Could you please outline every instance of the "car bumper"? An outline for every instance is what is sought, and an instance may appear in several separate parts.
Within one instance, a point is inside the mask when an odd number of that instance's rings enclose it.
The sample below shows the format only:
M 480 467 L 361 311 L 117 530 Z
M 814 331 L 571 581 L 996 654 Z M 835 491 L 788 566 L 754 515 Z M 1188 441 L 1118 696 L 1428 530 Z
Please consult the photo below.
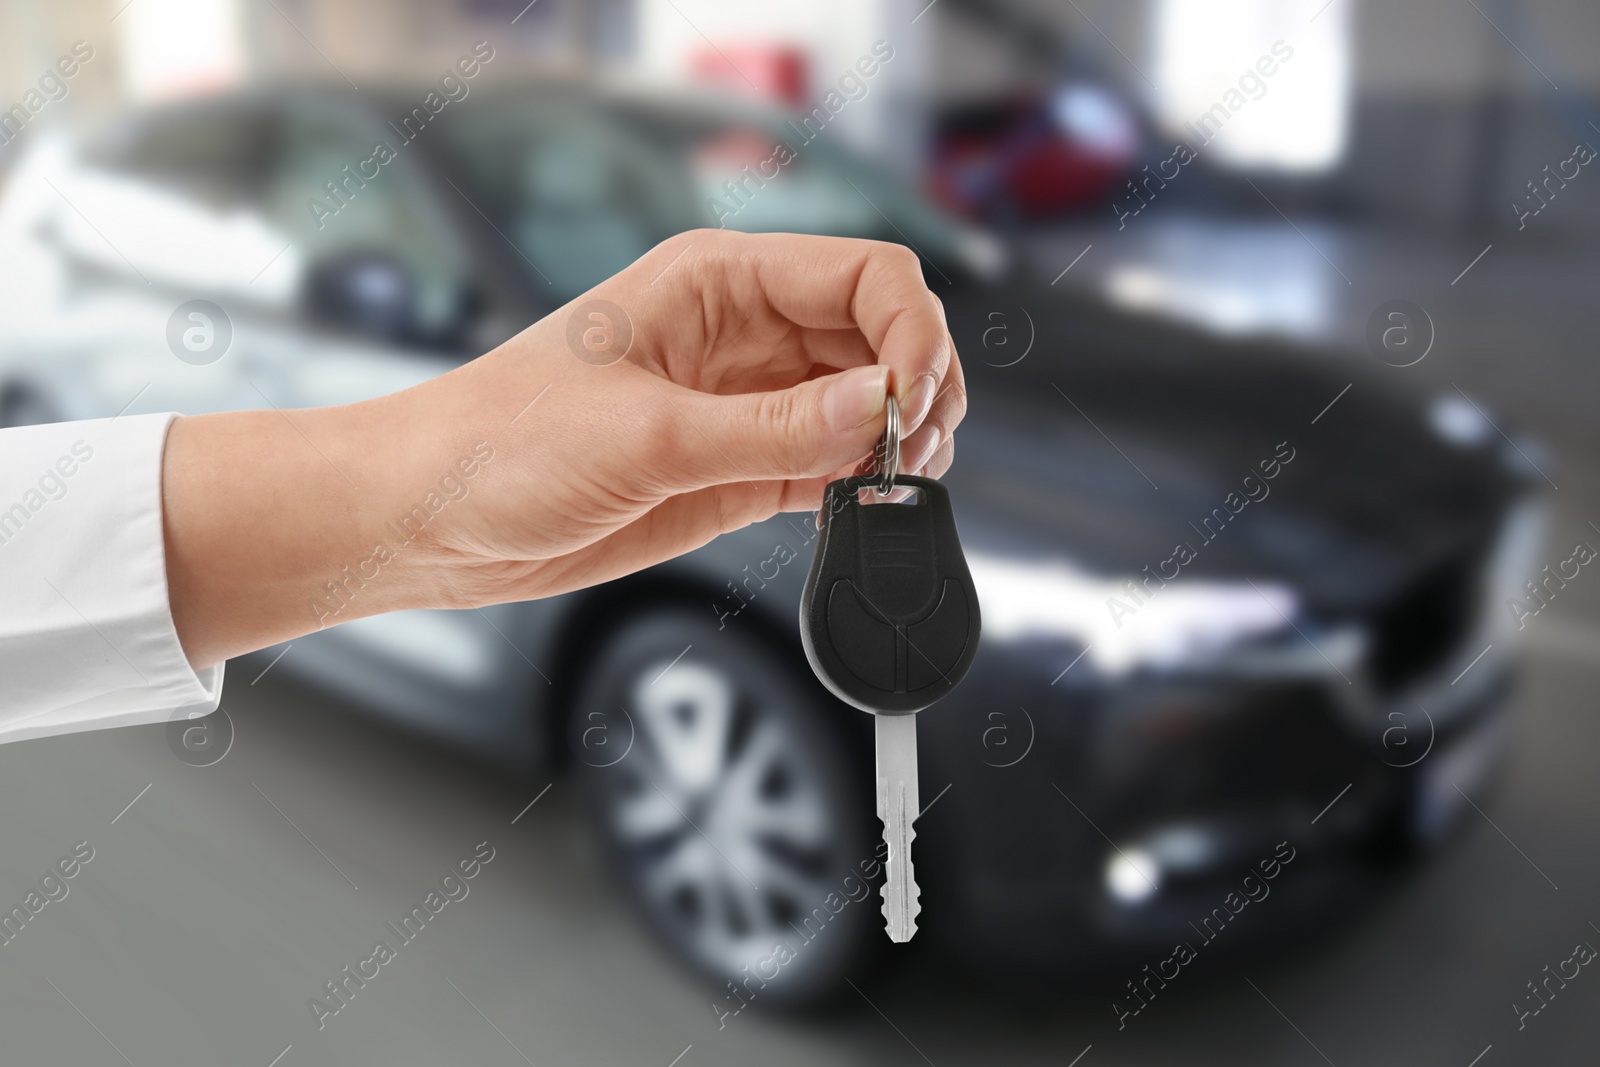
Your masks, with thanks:
M 951 914 L 943 932 L 971 953 L 999 962 L 1089 965 L 1093 960 L 1170 951 L 1177 940 L 1195 940 L 1206 917 L 1258 893 L 1249 922 L 1229 940 L 1241 944 L 1292 926 L 1305 930 L 1343 913 L 1360 888 L 1381 885 L 1397 860 L 1444 840 L 1471 796 L 1491 777 L 1509 747 L 1511 667 L 1507 662 L 1480 664 L 1477 674 L 1422 714 L 1413 690 L 1358 702 L 1325 679 L 1172 678 L 1073 688 L 1034 681 L 1040 660 L 1028 653 L 981 658 L 963 689 L 982 698 L 922 716 L 923 794 L 933 801 L 917 828 L 924 912 Z

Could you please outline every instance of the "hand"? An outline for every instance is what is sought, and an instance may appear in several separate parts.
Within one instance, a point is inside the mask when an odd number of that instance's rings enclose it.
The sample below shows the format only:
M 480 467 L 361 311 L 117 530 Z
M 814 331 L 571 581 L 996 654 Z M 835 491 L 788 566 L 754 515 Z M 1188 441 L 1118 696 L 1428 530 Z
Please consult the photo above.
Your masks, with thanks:
M 903 409 L 902 471 L 939 476 L 953 459 L 952 433 L 965 411 L 965 389 L 941 306 L 924 284 L 916 255 L 896 245 L 804 236 L 695 231 L 668 240 L 625 270 L 485 356 L 419 387 L 348 408 L 180 419 L 169 436 L 167 470 L 169 584 L 180 635 L 196 666 L 337 622 L 402 607 L 466 607 L 553 595 L 631 573 L 705 544 L 718 535 L 786 510 L 816 509 L 826 481 L 858 470 L 883 432 L 886 389 L 893 389 Z M 244 450 L 265 479 L 231 506 L 195 507 L 194 498 L 245 494 L 217 472 Z M 293 535 L 261 504 L 283 480 L 310 488 Z M 407 514 L 421 515 L 414 538 L 390 534 Z M 437 512 L 413 511 L 433 491 Z M 377 560 L 374 541 L 389 545 L 392 559 Z M 437 491 L 446 478 L 462 495 Z

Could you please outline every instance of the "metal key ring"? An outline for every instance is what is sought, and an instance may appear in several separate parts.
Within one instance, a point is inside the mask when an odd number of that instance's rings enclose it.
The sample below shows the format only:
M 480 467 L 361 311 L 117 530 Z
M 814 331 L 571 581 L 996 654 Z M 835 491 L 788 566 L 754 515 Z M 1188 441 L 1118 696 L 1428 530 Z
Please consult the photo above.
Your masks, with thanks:
M 892 393 L 886 397 L 886 430 L 880 446 L 880 483 L 876 491 L 881 496 L 885 496 L 893 491 L 899 466 L 901 437 L 901 419 L 898 403 Z

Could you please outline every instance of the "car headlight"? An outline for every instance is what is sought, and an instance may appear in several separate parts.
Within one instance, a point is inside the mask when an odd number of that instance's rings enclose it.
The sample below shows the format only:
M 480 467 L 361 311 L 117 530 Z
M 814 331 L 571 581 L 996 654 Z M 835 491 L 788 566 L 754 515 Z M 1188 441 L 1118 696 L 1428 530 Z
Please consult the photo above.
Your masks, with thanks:
M 1103 673 L 1117 675 L 1138 667 L 1171 670 L 1211 658 L 1248 639 L 1288 628 L 1298 606 L 1294 592 L 1280 584 L 1263 581 L 1233 583 L 1178 577 L 1158 585 L 1159 579 L 1115 579 L 1093 576 L 1063 561 L 1018 562 L 971 552 L 967 560 L 980 597 L 984 635 L 1004 642 L 1036 637 L 1064 639 L 1084 646 L 1084 656 Z
M 1427 406 L 1427 420 L 1434 433 L 1441 439 L 1455 446 L 1464 448 L 1482 445 L 1494 436 L 1494 425 L 1480 408 L 1463 395 L 1440 394 Z

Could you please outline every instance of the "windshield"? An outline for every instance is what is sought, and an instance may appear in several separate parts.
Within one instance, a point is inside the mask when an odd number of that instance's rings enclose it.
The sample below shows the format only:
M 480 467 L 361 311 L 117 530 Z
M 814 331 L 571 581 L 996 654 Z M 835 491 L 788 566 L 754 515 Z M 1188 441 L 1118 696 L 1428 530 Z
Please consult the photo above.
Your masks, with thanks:
M 600 282 L 672 234 L 704 225 L 759 233 L 779 231 L 876 238 L 914 245 L 937 265 L 948 266 L 958 253 L 958 228 L 913 191 L 818 134 L 808 143 L 803 131 L 770 116 L 615 103 L 563 90 L 519 101 L 488 101 L 445 130 L 446 146 L 472 188 L 474 202 L 530 262 L 529 275 L 543 287 L 547 278 L 565 300 Z

